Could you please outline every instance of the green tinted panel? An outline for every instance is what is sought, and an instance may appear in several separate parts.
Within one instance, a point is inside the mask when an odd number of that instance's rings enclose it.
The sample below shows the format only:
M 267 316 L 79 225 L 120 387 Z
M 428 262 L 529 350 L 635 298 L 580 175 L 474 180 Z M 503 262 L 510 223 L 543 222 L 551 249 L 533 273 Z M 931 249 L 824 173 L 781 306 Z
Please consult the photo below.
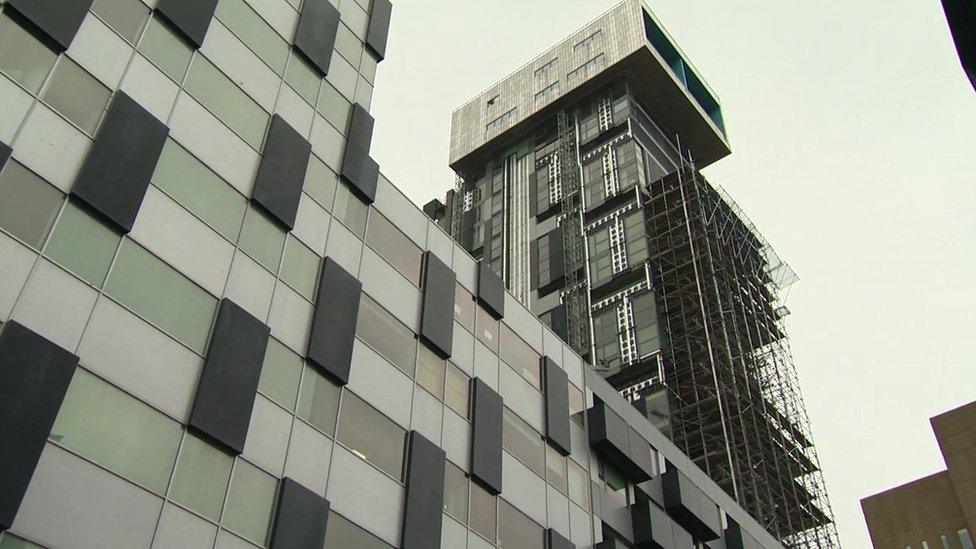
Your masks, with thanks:
M 363 44 L 348 27 L 340 23 L 335 44 L 335 50 L 339 52 L 353 67 L 358 67 L 360 63 L 363 51 Z
M 33 93 L 38 93 L 58 56 L 7 16 L 0 13 L 0 71 L 1 71 Z
M 335 217 L 352 232 L 360 238 L 364 237 L 366 226 L 368 206 L 356 197 L 345 184 L 340 184 L 337 189 L 334 213 Z
M 243 233 L 241 238 L 240 247 L 253 258 L 274 274 L 277 274 L 286 234 L 283 230 L 262 212 L 252 207 L 245 218 Z
M 149 16 L 150 10 L 141 0 L 95 0 L 91 10 L 128 41 L 132 43 L 136 42 Z
M 219 519 L 233 462 L 233 458 L 220 450 L 191 434 L 186 435 L 176 468 L 169 496 L 172 500 L 180 503 L 214 521 Z
M 277 483 L 274 478 L 242 460 L 238 459 L 233 473 L 226 506 L 222 519 L 220 523 L 254 542 L 263 545 L 267 535 L 276 493 Z
M 378 64 L 377 60 L 369 51 L 365 51 L 362 57 L 362 60 L 360 66 L 360 73 L 370 84 L 374 83 Z
M 328 211 L 332 210 L 338 184 L 338 175 L 314 155 L 311 154 L 304 184 L 304 191 L 323 207 Z
M 43 547 L 13 535 L 9 533 L 0 533 L 0 549 L 44 549 Z
M 60 191 L 17 163 L 11 160 L 7 162 L 6 166 L 0 174 L 0 226 L 35 248 L 41 247 L 62 204 L 63 195 Z
M 44 100 L 53 108 L 77 125 L 88 134 L 93 134 L 111 95 L 111 91 L 67 57 L 62 57 L 44 94 Z
M 181 424 L 79 368 L 75 373 L 50 436 L 54 440 L 115 472 L 160 494 L 164 494 L 175 461 L 182 432 Z
M 344 135 L 346 132 L 348 121 L 351 111 L 351 103 L 344 97 L 327 81 L 323 84 L 319 100 L 318 111 L 329 122 Z
M 259 105 L 202 55 L 198 55 L 191 67 L 184 88 L 233 130 L 256 149 L 261 149 L 265 131 L 270 117 Z
M 121 238 L 118 233 L 100 220 L 70 201 L 61 216 L 46 249 L 47 255 L 57 261 L 94 286 L 100 287 L 104 281 Z
M 245 198 L 226 182 L 174 141 L 169 139 L 165 145 L 153 176 L 153 182 L 168 194 L 210 225 L 231 242 L 237 242 L 247 204 Z
M 316 72 L 300 57 L 294 53 L 289 61 L 285 77 L 286 82 L 310 104 L 314 106 L 318 95 L 319 86 L 322 80 Z
M 143 54 L 176 82 L 181 83 L 194 51 L 182 40 L 157 19 L 151 19 L 137 49 Z
M 319 269 L 320 257 L 294 237 L 289 237 L 284 256 L 281 273 L 281 279 L 309 301 L 314 301 L 315 292 Z
M 302 358 L 288 349 L 275 339 L 271 339 L 268 344 L 263 365 L 258 389 L 264 394 L 290 410 L 294 410 L 297 398 L 303 363 Z
M 178 272 L 158 259 L 133 241 L 125 239 L 114 268 L 107 283 L 106 292 L 199 353 L 203 355 L 209 335 L 211 324 L 216 308 L 217 300 Z
M 261 58 L 278 74 L 283 74 L 288 54 L 288 44 L 243 0 L 220 0 L 216 10 L 216 17 Z
M 311 368 L 306 366 L 296 414 L 330 436 L 334 434 L 339 403 L 341 388 Z

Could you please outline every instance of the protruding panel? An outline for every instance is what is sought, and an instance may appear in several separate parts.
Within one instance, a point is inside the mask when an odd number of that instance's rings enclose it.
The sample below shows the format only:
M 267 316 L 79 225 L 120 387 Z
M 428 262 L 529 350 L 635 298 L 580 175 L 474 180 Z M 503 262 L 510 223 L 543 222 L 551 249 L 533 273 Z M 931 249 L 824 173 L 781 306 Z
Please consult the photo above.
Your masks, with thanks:
M 320 548 L 324 545 L 327 523 L 329 518 L 330 504 L 326 499 L 286 476 L 282 481 L 278 496 L 277 510 L 272 528 L 269 545 L 270 549 L 295 549 Z
M 94 0 L 8 0 L 7 5 L 13 8 L 46 35 L 56 51 L 61 52 L 69 48 Z
M 561 303 L 551 310 L 551 328 L 555 334 L 561 338 L 564 342 L 568 340 L 568 322 L 567 318 L 566 305 Z
M 568 539 L 563 536 L 554 529 L 551 528 L 546 531 L 546 549 L 576 549 L 576 546 Z
M 477 290 L 477 299 L 491 315 L 497 319 L 504 318 L 504 296 L 505 290 L 504 283 L 500 277 L 496 274 L 483 259 L 479 264 Z
M 378 165 L 369 156 L 369 152 L 374 124 L 374 120 L 367 110 L 357 103 L 353 107 L 348 126 L 347 139 L 340 172 L 341 177 L 352 185 L 354 190 L 368 203 L 372 203 L 375 199 L 378 176 Z
M 549 255 L 550 281 L 554 282 L 561 281 L 565 276 L 564 243 L 562 230 L 554 230 L 548 233 L 549 245 Z
M 0 143 L 0 170 L 2 170 L 5 164 L 9 158 L 13 150 L 7 145 L 1 142 Z
M 479 378 L 474 378 L 471 383 L 472 389 L 472 415 L 473 419 L 471 457 L 471 474 L 485 489 L 494 494 L 502 493 L 502 414 L 503 398 Z
M 588 410 L 588 428 L 590 445 L 599 452 L 602 456 L 635 482 L 642 482 L 650 478 L 650 474 L 633 462 L 630 453 L 630 428 L 622 418 L 601 400 L 595 399 L 594 406 Z
M 214 14 L 218 0 L 159 0 L 156 10 L 162 15 L 198 49 L 202 46 Z
M 426 341 L 444 358 L 450 358 L 453 344 L 454 312 L 454 300 L 457 275 L 434 254 L 428 250 L 425 254 L 425 271 L 423 283 L 423 292 L 420 331 L 421 337 Z
M 202 373 L 188 421 L 189 425 L 235 454 L 243 452 L 265 352 L 270 334 L 270 328 L 229 299 L 225 298 L 221 302 Z
M 408 457 L 405 480 L 405 491 L 403 520 L 401 532 L 401 548 L 406 549 L 421 549 L 440 547 L 443 506 L 446 457 L 445 451 L 424 437 L 417 431 L 412 431 L 409 436 Z
M 540 359 L 545 383 L 545 415 L 546 437 L 549 443 L 564 456 L 571 455 L 571 439 L 568 394 L 568 378 L 566 372 L 549 356 L 545 356 Z
M 124 92 L 118 91 L 72 188 L 72 193 L 115 224 L 125 232 L 131 231 L 166 139 L 169 133 L 169 129 Z
M 252 192 L 252 200 L 260 205 L 291 231 L 294 227 L 311 150 L 311 144 L 279 115 L 274 114 Z
M 366 41 L 366 45 L 381 61 L 385 58 L 388 36 L 392 13 L 392 4 L 390 0 L 374 0 L 367 32 Z
M 656 457 L 652 452 L 649 442 L 645 439 L 632 427 L 628 425 L 629 435 L 629 457 L 636 467 L 638 468 L 648 477 L 654 476 L 656 467 Z
M 337 8 L 328 0 L 304 0 L 294 40 L 295 46 L 314 66 L 323 76 L 327 75 L 332 57 L 340 19 L 340 14 Z
M 0 446 L 0 531 L 10 528 L 26 492 L 78 362 L 78 357 L 11 319 L 0 328 L 0 438 L 6 442 Z
M 362 291 L 362 283 L 338 264 L 334 259 L 326 257 L 322 263 L 317 299 L 312 321 L 307 354 L 308 358 L 323 371 L 331 375 L 338 382 L 343 385 L 348 383 Z
M 668 461 L 666 465 L 666 470 L 662 477 L 665 507 L 669 514 L 680 524 L 699 539 L 706 541 L 718 539 L 721 531 L 720 517 L 717 505 L 708 498 L 700 488 L 692 483 L 690 479 Z
M 741 528 L 739 524 L 730 517 L 727 517 L 727 527 L 724 533 L 725 549 L 761 549 L 762 545 L 750 534 Z
M 641 549 L 669 549 L 676 547 L 673 543 L 673 522 L 665 512 L 647 500 L 638 502 L 631 506 L 631 513 L 635 544 Z

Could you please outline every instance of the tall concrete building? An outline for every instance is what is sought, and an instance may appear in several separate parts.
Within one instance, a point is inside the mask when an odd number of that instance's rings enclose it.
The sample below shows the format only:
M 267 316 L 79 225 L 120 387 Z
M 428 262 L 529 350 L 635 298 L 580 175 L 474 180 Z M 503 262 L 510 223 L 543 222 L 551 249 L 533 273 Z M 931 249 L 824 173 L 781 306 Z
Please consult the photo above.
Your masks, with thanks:
M 699 172 L 730 153 L 720 100 L 641 0 L 626 0 L 457 109 L 453 114 L 450 163 L 457 175 L 456 187 L 424 208 L 467 250 L 501 275 L 512 294 L 559 335 L 663 431 L 714 480 L 785 544 L 797 547 L 833 547 L 838 541 L 785 331 L 782 293 L 797 278 L 728 195 Z
M 373 123 L 369 108 L 377 65 L 385 57 L 392 5 L 386 0 L 6 0 L 0 11 L 0 548 L 203 548 L 454 549 L 681 548 L 781 548 L 764 523 L 753 518 L 510 293 L 486 263 L 479 264 L 383 176 L 369 152 Z
M 976 533 L 976 401 L 931 418 L 930 422 L 947 467 L 945 470 L 862 499 L 861 504 L 874 549 L 974 549 L 973 537 Z

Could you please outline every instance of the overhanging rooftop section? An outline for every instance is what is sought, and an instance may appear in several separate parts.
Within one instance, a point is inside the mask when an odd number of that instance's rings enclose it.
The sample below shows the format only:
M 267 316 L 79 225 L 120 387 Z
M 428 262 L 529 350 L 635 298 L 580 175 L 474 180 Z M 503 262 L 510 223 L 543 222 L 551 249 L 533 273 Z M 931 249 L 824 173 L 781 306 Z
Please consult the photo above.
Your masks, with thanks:
M 665 132 L 678 137 L 684 150 L 690 150 L 698 166 L 703 167 L 729 154 L 730 150 L 725 134 L 720 102 L 641 0 L 625 0 L 561 42 L 491 87 L 474 99 L 454 111 L 452 118 L 450 165 L 457 171 L 508 145 L 512 140 L 551 115 L 614 78 L 624 78 L 631 86 L 634 94 Z

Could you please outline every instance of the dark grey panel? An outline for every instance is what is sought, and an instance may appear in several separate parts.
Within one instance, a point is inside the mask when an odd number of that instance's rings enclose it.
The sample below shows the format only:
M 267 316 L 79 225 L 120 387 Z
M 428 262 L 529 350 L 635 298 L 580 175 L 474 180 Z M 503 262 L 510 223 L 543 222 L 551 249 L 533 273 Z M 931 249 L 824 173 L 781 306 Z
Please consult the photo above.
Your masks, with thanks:
M 590 445 L 631 480 L 638 483 L 649 479 L 650 475 L 634 462 L 630 454 L 630 428 L 624 420 L 601 400 L 595 397 L 593 407 L 587 411 L 588 419 L 588 429 Z
M 260 205 L 291 231 L 294 227 L 311 150 L 311 144 L 279 115 L 274 114 L 252 192 L 252 200 Z
M 479 378 L 471 380 L 472 388 L 472 433 L 471 474 L 489 493 L 500 494 L 502 489 L 502 420 L 503 398 Z
M 652 477 L 655 473 L 656 465 L 655 461 L 656 457 L 652 452 L 650 445 L 633 427 L 629 427 L 629 456 L 632 462 L 648 477 Z
M 710 498 L 683 473 L 668 461 L 662 480 L 665 508 L 676 521 L 700 540 L 707 541 L 717 539 L 721 531 L 720 517 L 717 506 Z
M 552 309 L 552 330 L 564 341 L 568 341 L 568 322 L 565 304 L 561 303 Z
M 235 454 L 239 454 L 243 451 L 264 357 L 271 329 L 228 298 L 224 298 L 221 302 L 188 423 L 192 427 Z
M 557 229 L 552 231 L 548 234 L 550 251 L 549 256 L 550 280 L 555 282 L 565 277 L 565 269 L 564 246 L 563 235 L 562 230 Z
M 381 61 L 385 58 L 389 29 L 391 21 L 392 9 L 392 3 L 388 0 L 374 0 L 370 16 L 370 20 L 367 32 L 366 41 L 366 45 Z
M 644 500 L 632 505 L 631 510 L 635 544 L 642 549 L 671 549 L 678 546 L 673 544 L 673 523 L 666 513 L 651 502 Z M 692 547 L 688 545 L 679 547 Z
M 304 0 L 294 40 L 294 45 L 314 66 L 323 76 L 327 75 L 331 62 L 340 19 L 340 14 L 337 8 L 328 0 Z
M 378 175 L 378 165 L 368 156 L 373 132 L 374 120 L 367 110 L 357 103 L 353 107 L 348 126 L 346 146 L 343 156 L 340 174 L 367 203 L 372 203 L 375 199 L 376 187 Z
M 552 357 L 546 356 L 540 359 L 544 378 L 545 388 L 545 415 L 546 437 L 550 444 L 565 457 L 571 454 L 571 442 L 568 391 L 568 378 L 566 372 L 556 364 Z
M 217 4 L 217 0 L 159 0 L 156 9 L 162 15 L 198 49 L 202 46 L 215 11 Z
M 7 145 L 1 142 L 0 143 L 0 170 L 2 170 L 6 162 L 9 158 L 13 150 Z
M 576 546 L 569 540 L 551 528 L 546 531 L 546 549 L 576 549 Z
M 724 533 L 725 549 L 762 549 L 763 546 L 749 533 L 744 529 L 734 520 L 731 517 L 727 517 L 727 527 Z
M 125 232 L 131 231 L 168 134 L 169 129 L 125 93 L 118 91 L 72 188 L 72 193 L 115 224 Z
M 326 257 L 322 263 L 317 299 L 312 321 L 307 354 L 307 358 L 342 385 L 348 383 L 352 354 L 358 319 L 358 312 L 362 291 L 362 283 L 344 269 L 331 258 Z
M 456 274 L 432 252 L 428 251 L 425 254 L 425 269 L 421 315 L 420 336 L 437 352 L 444 358 L 450 358 L 452 351 L 454 320 L 454 297 L 456 281 Z
M 78 362 L 79 358 L 13 320 L 9 320 L 0 330 L 0 440 L 5 441 L 0 447 L 0 531 L 10 528 L 25 494 Z
M 477 298 L 479 302 L 494 318 L 499 319 L 504 317 L 505 288 L 502 279 L 492 270 L 487 262 L 483 260 L 479 262 L 477 286 Z
M 278 495 L 277 509 L 272 527 L 269 545 L 269 549 L 293 549 L 320 548 L 324 545 L 326 530 L 331 504 L 324 498 L 290 478 L 282 479 Z
M 8 0 L 7 5 L 13 8 L 29 22 L 43 33 L 45 38 L 55 51 L 62 52 L 69 48 L 94 0 Z
M 405 549 L 423 549 L 440 547 L 443 506 L 446 457 L 445 451 L 424 437 L 418 431 L 412 431 L 409 436 L 407 465 L 405 479 L 405 495 L 400 548 Z

